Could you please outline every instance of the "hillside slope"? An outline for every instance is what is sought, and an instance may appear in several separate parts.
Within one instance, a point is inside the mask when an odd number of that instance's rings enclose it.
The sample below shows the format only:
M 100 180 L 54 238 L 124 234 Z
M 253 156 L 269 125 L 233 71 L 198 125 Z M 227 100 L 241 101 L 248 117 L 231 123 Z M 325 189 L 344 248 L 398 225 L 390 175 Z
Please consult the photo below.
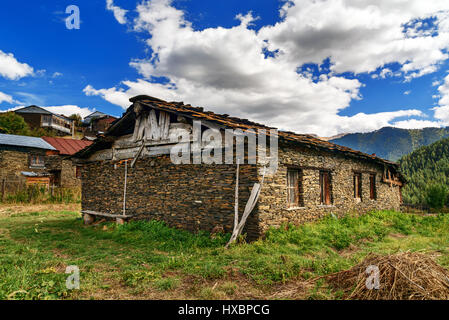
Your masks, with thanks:
M 422 147 L 416 150 L 410 154 L 405 156 L 399 160 L 402 172 L 406 177 L 408 181 L 407 185 L 403 188 L 403 195 L 405 203 L 412 203 L 416 204 L 425 202 L 424 198 L 427 188 L 434 184 L 444 185 L 449 188 L 449 137 L 436 142 L 428 146 Z
M 449 127 L 443 128 L 406 129 L 402 129 L 390 127 L 381 128 L 383 129 L 368 133 L 362 133 L 348 134 L 340 138 L 331 140 L 331 142 L 364 152 L 370 154 L 374 153 L 379 157 L 394 161 L 398 160 L 403 156 L 410 153 L 420 147 L 429 145 L 443 138 L 449 137 Z

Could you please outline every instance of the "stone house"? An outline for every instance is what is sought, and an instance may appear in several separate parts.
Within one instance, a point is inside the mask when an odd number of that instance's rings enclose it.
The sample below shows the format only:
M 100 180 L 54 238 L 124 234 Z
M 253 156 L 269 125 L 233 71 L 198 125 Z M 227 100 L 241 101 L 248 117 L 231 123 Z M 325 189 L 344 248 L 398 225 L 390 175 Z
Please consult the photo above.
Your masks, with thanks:
M 75 164 L 71 158 L 71 156 L 92 144 L 91 141 L 80 140 L 51 137 L 43 137 L 42 139 L 55 148 L 57 152 L 55 155 L 51 155 L 46 157 L 45 161 L 52 178 L 52 185 L 58 186 L 66 188 L 73 187 L 81 187 L 81 170 L 80 166 Z
M 236 167 L 237 147 L 232 144 L 231 162 L 195 162 L 195 146 L 199 148 L 200 159 L 207 151 L 222 160 L 226 145 L 226 132 L 232 129 L 230 138 L 233 143 L 242 135 L 245 142 L 244 160 L 239 166 L 238 204 L 240 215 L 245 209 L 245 205 L 255 183 L 263 183 L 259 198 L 247 222 L 245 231 L 250 239 L 258 238 L 269 226 L 279 226 L 284 223 L 298 224 L 318 219 L 332 213 L 339 216 L 349 213 L 361 214 L 373 210 L 391 209 L 398 210 L 401 203 L 401 187 L 405 181 L 399 172 L 397 164 L 386 160 L 309 136 L 281 131 L 247 120 L 210 112 L 177 102 L 167 102 L 148 96 L 139 96 L 131 99 L 132 104 L 120 119 L 90 146 L 75 155 L 79 163 L 83 164 L 82 175 L 82 208 L 86 221 L 91 222 L 96 216 L 119 219 L 160 219 L 172 226 L 193 231 L 202 230 L 210 231 L 218 227 L 229 233 L 233 230 L 236 180 Z M 254 155 L 249 150 L 251 130 L 264 131 L 270 138 L 269 144 L 257 144 L 257 157 L 263 149 L 269 155 L 270 163 L 277 153 L 277 170 L 267 171 L 267 162 L 251 161 Z M 172 157 L 185 147 L 188 153 L 187 161 L 175 164 Z M 204 139 L 208 130 L 214 130 L 220 134 L 212 139 Z M 210 152 L 210 140 L 217 148 Z
M 27 185 L 36 184 L 47 186 L 72 187 L 80 187 L 81 183 L 80 169 L 73 162 L 70 156 L 92 143 L 92 142 L 58 138 L 52 138 L 46 137 L 42 138 L 4 134 L 0 134 L 0 179 L 2 191 L 2 196 L 6 193 L 13 193 Z
M 8 193 L 14 193 L 28 184 L 38 184 L 48 186 L 50 185 L 50 175 L 46 170 L 45 161 L 46 157 L 57 152 L 55 148 L 40 138 L 4 134 L 0 134 L 0 171 L 1 191 L 2 199 Z
M 97 111 L 87 116 L 83 121 L 84 127 L 83 133 L 86 138 L 96 138 L 97 135 L 105 133 L 112 123 L 117 120 L 117 118 L 103 113 L 98 111 Z

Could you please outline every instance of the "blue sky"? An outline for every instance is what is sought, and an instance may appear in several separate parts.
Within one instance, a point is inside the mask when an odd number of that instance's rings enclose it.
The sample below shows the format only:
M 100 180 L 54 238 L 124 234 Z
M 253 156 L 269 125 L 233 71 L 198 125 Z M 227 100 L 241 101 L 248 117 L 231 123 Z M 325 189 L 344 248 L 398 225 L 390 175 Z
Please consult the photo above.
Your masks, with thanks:
M 251 119 L 284 129 L 327 136 L 339 133 L 375 130 L 387 125 L 408 128 L 449 125 L 449 64 L 447 54 L 449 43 L 448 2 L 436 0 L 430 5 L 418 0 L 410 0 L 406 5 L 400 0 L 378 1 L 329 0 L 261 1 L 138 0 L 96 0 L 60 1 L 40 0 L 23 4 L 16 2 L 3 3 L 0 15 L 0 110 L 7 110 L 24 105 L 37 104 L 59 113 L 80 113 L 84 116 L 95 109 L 118 117 L 129 104 L 127 100 L 133 95 L 148 94 L 172 101 L 182 101 L 211 110 Z M 79 30 L 66 29 L 66 7 L 73 4 L 80 8 L 81 25 Z

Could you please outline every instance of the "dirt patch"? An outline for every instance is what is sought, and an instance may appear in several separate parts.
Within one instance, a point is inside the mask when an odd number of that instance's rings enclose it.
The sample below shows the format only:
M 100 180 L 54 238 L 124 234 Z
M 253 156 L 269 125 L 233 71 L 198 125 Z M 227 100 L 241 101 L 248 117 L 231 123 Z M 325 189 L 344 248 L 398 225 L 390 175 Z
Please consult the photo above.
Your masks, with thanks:
M 76 203 L 71 204 L 0 204 L 0 217 L 7 217 L 13 214 L 27 213 L 31 212 L 54 211 L 72 211 L 77 212 L 81 211 L 81 205 Z
M 397 233 L 393 233 L 389 234 L 390 237 L 398 239 L 406 238 L 407 236 L 403 234 Z

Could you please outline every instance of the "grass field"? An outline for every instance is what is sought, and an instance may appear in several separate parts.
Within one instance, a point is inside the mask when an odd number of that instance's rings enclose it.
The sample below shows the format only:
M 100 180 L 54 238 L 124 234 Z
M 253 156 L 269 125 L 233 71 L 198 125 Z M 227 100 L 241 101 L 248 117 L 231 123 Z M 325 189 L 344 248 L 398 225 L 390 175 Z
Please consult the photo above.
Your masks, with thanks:
M 0 207 L 0 299 L 338 299 L 342 295 L 323 279 L 318 277 L 349 268 L 359 262 L 370 252 L 386 254 L 407 250 L 424 252 L 435 257 L 436 261 L 445 267 L 449 268 L 449 215 L 420 216 L 393 212 L 374 212 L 358 218 L 349 216 L 339 220 L 329 217 L 321 221 L 297 227 L 289 226 L 268 231 L 265 239 L 250 244 L 240 243 L 227 250 L 223 248 L 229 235 L 219 236 L 213 239 L 206 233 L 194 234 L 169 228 L 158 222 L 134 222 L 121 226 L 110 223 L 102 223 L 92 226 L 84 226 L 76 205 L 59 207 L 55 205 L 47 207 Z M 65 270 L 68 265 L 77 265 L 80 270 L 80 290 L 68 290 L 65 285 L 66 277 Z

